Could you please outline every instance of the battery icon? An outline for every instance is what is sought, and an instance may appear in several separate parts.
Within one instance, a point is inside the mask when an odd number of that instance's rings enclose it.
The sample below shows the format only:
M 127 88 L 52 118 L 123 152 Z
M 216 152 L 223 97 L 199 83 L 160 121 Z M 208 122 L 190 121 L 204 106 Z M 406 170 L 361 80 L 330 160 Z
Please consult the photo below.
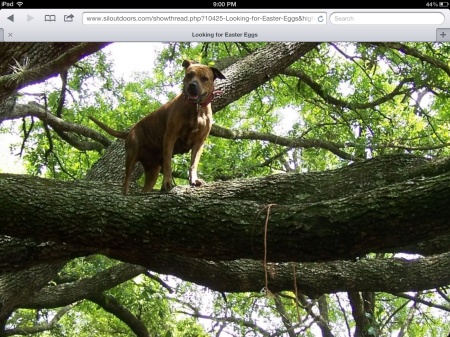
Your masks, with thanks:
M 448 7 L 449 6 L 449 2 L 439 2 L 439 7 Z

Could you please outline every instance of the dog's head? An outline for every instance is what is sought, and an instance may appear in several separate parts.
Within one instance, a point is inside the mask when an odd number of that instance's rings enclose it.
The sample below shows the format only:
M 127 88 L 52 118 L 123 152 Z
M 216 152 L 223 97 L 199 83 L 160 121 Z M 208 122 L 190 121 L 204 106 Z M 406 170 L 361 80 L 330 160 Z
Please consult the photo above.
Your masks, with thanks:
M 183 82 L 183 90 L 186 97 L 193 102 L 200 103 L 206 100 L 214 91 L 214 80 L 218 78 L 221 79 L 225 79 L 225 76 L 216 68 L 204 65 L 188 60 L 184 60 L 182 65 L 185 69 L 185 76 Z

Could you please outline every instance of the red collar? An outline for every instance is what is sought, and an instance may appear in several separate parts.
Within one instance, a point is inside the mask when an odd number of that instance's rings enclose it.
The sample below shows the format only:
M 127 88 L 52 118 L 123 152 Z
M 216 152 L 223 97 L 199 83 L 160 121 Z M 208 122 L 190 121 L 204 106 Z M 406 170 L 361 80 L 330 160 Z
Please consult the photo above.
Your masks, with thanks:
M 214 99 L 216 95 L 220 94 L 224 91 L 220 90 L 216 90 L 212 92 L 202 100 L 200 99 L 194 99 L 196 100 L 190 99 L 188 95 L 184 94 L 185 98 L 192 104 L 197 105 L 197 111 L 200 107 L 204 107 L 211 103 Z

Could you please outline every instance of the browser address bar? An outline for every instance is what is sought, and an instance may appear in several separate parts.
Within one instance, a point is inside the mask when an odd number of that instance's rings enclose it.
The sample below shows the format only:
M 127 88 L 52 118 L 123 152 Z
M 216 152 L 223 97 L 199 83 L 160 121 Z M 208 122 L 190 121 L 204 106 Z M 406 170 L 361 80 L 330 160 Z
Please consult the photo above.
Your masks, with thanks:
M 253 24 L 326 24 L 327 18 L 327 13 L 309 12 L 295 13 L 291 12 L 287 13 L 197 13 L 149 13 L 141 12 L 137 13 L 129 12 L 83 12 L 83 24 L 105 25 L 118 24 L 124 25 L 135 24 L 141 25 L 144 24 Z

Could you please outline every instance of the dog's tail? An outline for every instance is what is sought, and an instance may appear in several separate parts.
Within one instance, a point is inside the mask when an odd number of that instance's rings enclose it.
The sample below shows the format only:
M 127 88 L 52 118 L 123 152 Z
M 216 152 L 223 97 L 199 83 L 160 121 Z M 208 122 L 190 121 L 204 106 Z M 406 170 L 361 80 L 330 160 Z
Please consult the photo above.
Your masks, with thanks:
M 90 119 L 109 134 L 117 138 L 124 139 L 128 136 L 128 132 L 123 132 L 115 130 L 109 127 L 95 118 L 91 116 L 88 116 L 89 120 Z

